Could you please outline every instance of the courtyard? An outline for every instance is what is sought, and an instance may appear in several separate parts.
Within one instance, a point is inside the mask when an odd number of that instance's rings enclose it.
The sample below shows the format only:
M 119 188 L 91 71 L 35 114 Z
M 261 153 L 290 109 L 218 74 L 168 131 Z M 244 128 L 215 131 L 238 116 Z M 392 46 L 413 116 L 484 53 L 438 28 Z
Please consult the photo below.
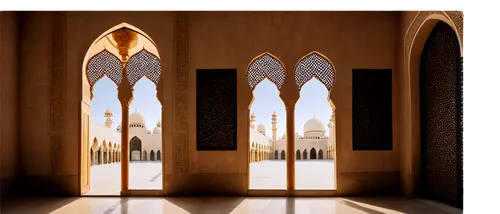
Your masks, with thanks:
M 315 189 L 330 190 L 335 188 L 334 171 L 334 160 L 297 160 L 295 165 L 296 173 L 296 189 Z M 265 161 L 255 162 L 250 164 L 250 189 L 286 189 L 286 160 L 267 160 Z M 113 163 L 107 164 L 91 166 L 91 189 L 84 195 L 119 195 L 121 187 L 121 163 Z M 131 162 L 129 168 L 130 175 L 129 178 L 129 185 L 130 189 L 162 189 L 162 182 L 161 161 L 155 162 Z

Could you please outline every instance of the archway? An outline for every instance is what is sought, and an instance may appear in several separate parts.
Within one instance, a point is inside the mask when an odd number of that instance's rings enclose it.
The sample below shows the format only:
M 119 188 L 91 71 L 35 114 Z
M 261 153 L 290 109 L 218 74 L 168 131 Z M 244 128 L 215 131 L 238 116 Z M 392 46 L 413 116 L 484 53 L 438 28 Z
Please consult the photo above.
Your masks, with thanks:
M 277 162 L 270 164 L 267 160 L 273 157 L 271 151 L 275 151 L 274 157 L 275 161 L 279 159 L 277 151 L 286 148 L 287 140 L 280 137 L 285 129 L 286 123 L 286 117 L 280 115 L 286 115 L 285 105 L 280 96 L 280 90 L 284 84 L 285 76 L 285 69 L 283 63 L 275 56 L 270 53 L 265 52 L 252 59 L 247 68 L 247 80 L 252 99 L 249 105 L 249 116 L 250 121 L 249 126 L 249 142 L 255 142 L 257 152 L 256 155 L 256 162 L 250 164 L 248 173 L 250 178 L 249 185 L 249 189 L 286 189 L 286 162 Z M 249 146 L 250 155 L 252 151 Z M 279 179 L 277 183 L 276 179 Z
M 301 158 L 301 154 L 300 150 L 297 150 L 296 153 L 296 160 L 300 160 Z
M 318 159 L 324 159 L 323 156 L 323 150 L 321 149 L 319 149 L 318 154 Z
M 108 78 L 118 86 L 118 93 L 122 110 L 121 119 L 121 142 L 124 152 L 116 152 L 122 156 L 126 159 L 122 163 L 120 180 L 122 184 L 120 189 L 128 192 L 129 168 L 129 161 L 132 159 L 129 147 L 128 128 L 128 110 L 132 97 L 132 87 L 141 77 L 145 76 L 158 85 L 160 78 L 161 70 L 158 52 L 156 46 L 149 36 L 140 30 L 126 23 L 122 23 L 111 28 L 96 38 L 87 51 L 82 67 L 82 101 L 81 114 L 82 136 L 83 142 L 88 142 L 90 130 L 90 113 L 91 109 L 90 104 L 94 96 L 95 83 L 104 77 Z M 86 193 L 90 187 L 88 180 L 91 174 L 86 169 L 87 166 L 82 165 L 82 182 L 81 194 Z M 88 156 L 82 153 L 81 165 Z M 140 149 L 136 155 L 141 156 L 142 153 Z M 120 190 L 116 190 L 116 194 L 119 194 Z M 116 159 L 120 160 L 123 158 L 117 157 Z M 109 152 L 112 152 L 111 147 Z M 111 154 L 108 161 L 112 156 Z
M 281 160 L 285 160 L 286 159 L 285 152 L 283 149 L 281 152 Z
M 306 149 L 304 149 L 303 154 L 303 158 L 304 160 L 308 159 L 308 153 Z
M 152 149 L 150 152 L 150 159 L 151 161 L 155 161 L 155 153 Z
M 129 145 L 130 151 L 130 161 L 138 161 L 142 159 L 142 152 L 141 154 L 142 148 L 142 141 L 136 136 L 134 136 L 130 141 L 130 147 Z
M 148 160 L 148 156 L 146 150 L 143 151 L 142 160 L 147 161 Z
M 313 147 L 310 151 L 310 159 L 317 159 L 317 155 L 315 147 L 314 149 Z
M 300 135 L 297 131 L 297 143 L 304 145 L 311 150 L 303 152 L 302 159 L 306 159 L 307 154 L 310 160 L 314 160 L 318 159 L 318 150 L 325 151 L 332 142 L 333 133 L 335 132 L 332 118 L 335 111 L 335 107 L 331 99 L 331 95 L 336 77 L 336 72 L 333 63 L 324 55 L 316 51 L 314 51 L 305 55 L 297 61 L 294 70 L 294 79 L 299 91 L 300 96 L 295 106 L 294 118 L 296 130 L 304 130 Z M 335 189 L 335 162 L 331 160 L 318 162 L 316 161 L 302 161 L 295 164 L 296 168 L 295 173 L 295 189 L 300 189 L 331 190 Z M 324 159 L 323 154 L 321 154 L 321 159 Z
M 419 83 L 420 89 L 420 120 L 422 172 L 422 194 L 431 199 L 441 201 L 461 207 L 463 203 L 462 168 L 462 96 L 461 92 L 462 80 L 462 66 L 461 53 L 459 41 L 454 29 L 445 22 L 439 21 L 435 26 L 427 39 L 421 55 Z
M 161 161 L 162 160 L 161 155 L 161 151 L 159 150 L 158 149 L 157 154 L 156 160 Z

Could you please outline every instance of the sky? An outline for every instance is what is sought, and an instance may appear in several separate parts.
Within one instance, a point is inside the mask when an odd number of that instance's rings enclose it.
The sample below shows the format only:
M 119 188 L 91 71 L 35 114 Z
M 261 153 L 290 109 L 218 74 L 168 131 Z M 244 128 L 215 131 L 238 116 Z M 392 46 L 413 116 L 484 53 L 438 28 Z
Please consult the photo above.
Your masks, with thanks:
M 328 92 L 325 86 L 314 77 L 304 85 L 301 90 L 299 99 L 295 108 L 295 131 L 303 135 L 303 126 L 307 120 L 316 117 L 322 121 L 326 130 L 332 111 L 327 98 Z M 271 136 L 271 116 L 274 110 L 278 117 L 277 129 L 278 137 L 284 135 L 286 128 L 286 116 L 285 107 L 279 95 L 279 91 L 273 83 L 265 79 L 254 88 L 254 100 L 251 107 L 250 113 L 254 112 L 256 116 L 256 126 L 262 123 L 266 128 L 266 135 Z M 105 76 L 94 85 L 94 97 L 91 104 L 91 116 L 93 121 L 103 125 L 105 120 L 104 113 L 108 107 L 113 111 L 113 124 L 112 128 L 115 129 L 121 122 L 121 107 L 117 95 L 117 85 Z M 161 106 L 156 97 L 156 87 L 153 82 L 144 77 L 138 81 L 134 87 L 134 98 L 129 109 L 130 112 L 138 111 L 143 115 L 146 121 L 146 126 L 148 130 L 152 130 L 156 125 L 157 121 L 161 119 Z

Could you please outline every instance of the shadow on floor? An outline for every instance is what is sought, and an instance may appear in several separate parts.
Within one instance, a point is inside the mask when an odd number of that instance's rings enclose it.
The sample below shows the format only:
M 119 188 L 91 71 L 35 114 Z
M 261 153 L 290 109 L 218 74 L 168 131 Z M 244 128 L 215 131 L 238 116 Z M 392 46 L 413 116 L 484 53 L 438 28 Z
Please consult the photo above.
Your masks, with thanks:
M 229 214 L 246 199 L 243 197 L 170 197 L 164 199 L 190 213 L 203 213 L 209 210 L 217 210 L 217 213 L 222 214 Z
M 448 205 L 435 202 L 435 204 L 440 206 L 432 205 L 428 203 L 424 203 L 420 200 L 398 197 L 348 197 L 338 198 L 342 200 L 342 203 L 348 206 L 368 213 L 377 214 L 383 213 L 362 205 L 372 206 L 400 212 L 404 213 L 408 213 L 417 210 L 420 212 L 436 212 L 437 209 L 442 213 L 463 213 L 462 210 Z
M 15 213 L 20 213 L 33 214 L 33 209 L 36 208 L 36 213 L 43 214 L 48 214 L 60 209 L 63 207 L 68 205 L 80 199 L 79 197 L 70 197 L 64 198 L 60 197 L 56 197 L 36 198 L 15 197 L 13 198 L 7 199 L 4 201 L 2 201 L 2 205 L 0 208 L 0 213 L 4 214 Z

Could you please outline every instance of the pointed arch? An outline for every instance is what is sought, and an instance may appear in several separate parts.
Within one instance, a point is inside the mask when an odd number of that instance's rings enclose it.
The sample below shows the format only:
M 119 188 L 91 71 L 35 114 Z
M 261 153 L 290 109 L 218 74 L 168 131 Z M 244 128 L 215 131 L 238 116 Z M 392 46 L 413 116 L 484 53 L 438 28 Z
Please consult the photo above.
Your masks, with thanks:
M 161 156 L 161 152 L 159 149 L 156 154 L 157 154 L 156 160 L 161 161 L 162 160 Z
M 316 150 L 314 147 L 310 150 L 310 159 L 317 159 L 317 155 Z
M 106 76 L 114 82 L 118 86 L 123 78 L 122 73 L 122 64 L 119 58 L 105 49 L 99 53 L 91 57 L 87 64 L 86 70 L 86 74 L 87 80 L 91 88 L 102 78 Z
M 308 154 L 307 149 L 304 149 L 303 154 L 303 159 L 308 159 Z
M 157 46 L 151 38 L 151 37 L 136 27 L 126 23 L 121 23 L 109 29 L 96 38 L 87 51 L 82 68 L 84 75 L 90 87 L 90 99 L 92 99 L 92 93 L 93 87 L 98 80 L 107 75 L 115 84 L 119 85 L 123 79 L 122 64 L 119 52 L 114 41 L 110 36 L 114 32 L 122 30 L 126 30 L 134 32 L 138 34 L 138 45 L 130 49 L 130 55 L 132 56 L 136 56 L 134 61 L 130 62 L 131 57 L 129 59 L 126 65 L 131 64 L 130 69 L 131 74 L 128 77 L 129 83 L 133 84 L 143 76 L 145 76 L 153 82 L 157 86 L 161 76 L 160 56 L 159 55 Z M 137 79 L 135 82 L 132 80 Z
M 274 155 L 274 159 L 277 160 L 279 159 L 278 154 L 278 150 L 275 150 Z
M 99 145 L 98 144 L 98 140 L 96 136 L 93 141 L 93 143 L 91 147 L 91 149 L 96 150 L 98 150 Z
M 281 153 L 281 160 L 285 160 L 286 158 L 286 154 L 284 150 L 282 150 Z
M 297 150 L 296 153 L 296 160 L 300 160 L 301 158 L 301 154 L 300 150 Z
M 155 159 L 155 153 L 152 149 L 150 152 L 150 160 L 154 161 Z
M 319 149 L 318 154 L 318 159 L 324 159 L 323 154 L 323 150 L 321 149 Z
M 128 80 L 132 88 L 143 76 L 144 76 L 155 84 L 155 86 L 158 86 L 159 81 L 161 74 L 161 66 L 160 59 L 156 56 L 150 52 L 143 48 L 142 50 L 131 56 L 128 61 L 125 68 L 127 75 Z
M 324 84 L 328 91 L 330 91 L 335 81 L 336 73 L 333 63 L 325 56 L 317 51 L 314 51 L 302 57 L 297 63 L 295 67 L 294 77 L 299 90 L 303 87 L 302 86 L 314 77 Z
M 279 58 L 273 55 L 268 52 L 266 52 L 259 55 L 252 60 L 249 64 L 247 70 L 247 79 L 250 89 L 253 91 L 260 82 L 266 78 L 273 82 L 279 90 L 283 85 L 285 78 L 286 73 L 284 64 L 279 60 Z

